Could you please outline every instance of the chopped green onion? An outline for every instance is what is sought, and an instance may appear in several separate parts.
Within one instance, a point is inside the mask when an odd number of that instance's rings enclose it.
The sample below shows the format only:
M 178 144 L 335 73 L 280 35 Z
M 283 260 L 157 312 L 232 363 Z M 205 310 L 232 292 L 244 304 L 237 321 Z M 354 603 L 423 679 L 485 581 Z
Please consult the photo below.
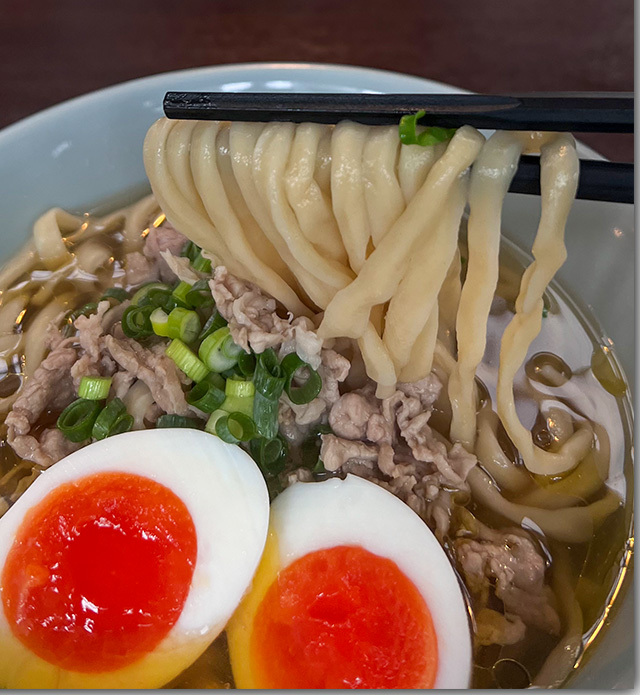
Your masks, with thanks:
M 286 376 L 273 349 L 269 348 L 257 356 L 254 378 L 256 393 L 254 400 L 253 416 L 258 431 L 263 438 L 272 439 L 278 434 L 278 401 L 285 386 Z
M 100 299 L 100 301 L 112 299 L 116 300 L 119 304 L 125 301 L 130 298 L 130 293 L 122 288 L 118 287 L 109 287 L 104 293 Z
M 218 311 L 215 311 L 213 315 L 207 320 L 198 338 L 200 342 L 209 336 L 219 329 L 228 325 L 227 322 Z
M 150 319 L 153 331 L 157 335 L 163 337 L 169 337 L 168 324 L 168 314 L 161 308 L 159 307 L 154 309 L 150 315 Z
M 312 472 L 317 474 L 320 473 L 327 473 L 327 471 L 321 459 L 319 459 L 314 467 Z
M 215 304 L 208 282 L 205 278 L 196 282 L 188 291 L 185 296 L 185 301 L 191 306 L 201 308 L 209 307 Z
M 244 377 L 248 378 L 254 376 L 256 365 L 256 356 L 252 353 L 247 353 L 243 351 L 238 357 L 238 361 L 236 367 L 239 374 Z
M 215 433 L 219 438 L 228 443 L 236 444 L 242 441 L 248 441 L 254 438 L 256 434 L 255 424 L 251 418 L 245 414 L 240 412 L 232 412 L 225 416 L 218 418 L 215 423 Z
M 241 398 L 248 397 L 252 397 L 255 393 L 255 386 L 253 382 L 249 380 L 233 379 L 227 379 L 225 387 L 225 394 L 228 396 L 236 396 Z
M 128 413 L 124 404 L 119 398 L 115 398 L 106 405 L 98 415 L 92 429 L 92 437 L 97 440 L 101 440 L 109 436 L 122 433 L 130 430 L 134 422 L 133 416 Z
M 547 318 L 549 312 L 548 311 L 547 307 L 543 306 L 542 313 L 542 318 Z
M 187 402 L 205 413 L 210 413 L 220 408 L 225 399 L 225 393 L 219 388 L 205 379 L 196 384 L 186 395 Z
M 276 437 L 271 439 L 255 439 L 250 441 L 250 451 L 253 457 L 256 461 L 266 477 L 275 477 L 284 470 L 288 451 L 288 446 L 285 440 L 280 437 Z
M 255 396 L 243 396 L 245 397 L 227 395 L 224 401 L 220 407 L 223 410 L 228 413 L 235 412 L 240 412 L 250 417 L 252 417 L 254 413 L 254 400 Z
M 92 400 L 104 400 L 108 396 L 112 381 L 112 377 L 99 377 L 83 376 L 80 383 L 78 393 L 79 397 L 82 398 Z
M 172 293 L 172 297 L 176 299 L 184 305 L 189 306 L 189 303 L 186 298 L 188 293 L 191 289 L 192 285 L 184 281 L 180 281 L 174 289 Z
M 212 384 L 224 392 L 226 384 L 226 380 L 220 373 L 210 372 L 204 380 L 205 381 Z
M 99 413 L 102 409 L 102 405 L 97 401 L 79 398 L 64 409 L 58 418 L 57 422 L 57 426 L 62 432 L 65 437 L 71 441 L 78 443 L 86 440 L 90 437 L 94 423 Z
M 154 310 L 152 305 L 138 306 L 131 304 L 124 312 L 121 321 L 122 329 L 126 336 L 138 340 L 148 337 L 154 333 L 150 317 Z
M 456 131 L 456 128 L 443 128 L 435 126 L 428 127 L 421 133 L 417 133 L 417 122 L 425 115 L 426 111 L 422 110 L 412 115 L 406 115 L 401 118 L 399 126 L 399 136 L 402 144 L 408 145 L 415 144 L 422 146 L 431 146 L 451 139 Z
M 191 241 L 187 241 L 183 247 L 180 254 L 183 257 L 187 257 L 192 264 L 200 252 L 200 247 Z
M 165 414 L 158 417 L 156 424 L 156 428 L 185 428 L 202 429 L 202 422 L 195 418 L 173 414 Z
M 198 315 L 195 311 L 179 307 L 175 307 L 168 316 L 167 330 L 169 338 L 179 338 L 186 343 L 191 343 L 196 339 L 201 329 L 201 323 Z
M 209 371 L 205 364 L 199 360 L 197 356 L 179 339 L 174 339 L 166 349 L 166 353 L 186 375 L 196 383 L 203 380 L 207 375 Z
M 134 294 L 131 299 L 132 305 L 143 306 L 151 305 L 152 307 L 164 306 L 167 300 L 171 297 L 172 289 L 168 284 L 159 282 L 150 282 L 140 287 Z
M 218 372 L 222 372 L 233 367 L 237 362 L 238 357 L 243 350 L 233 342 L 228 326 L 220 328 L 203 340 L 199 349 L 199 357 L 207 366 L 211 371 Z
M 256 367 L 254 377 L 256 391 L 266 398 L 277 400 L 280 396 L 285 385 L 286 374 L 279 362 L 275 352 L 271 347 L 257 356 Z
M 227 412 L 221 409 L 219 409 L 212 412 L 205 426 L 205 431 L 211 434 L 216 435 L 216 425 L 218 420 L 229 415 Z
M 282 359 L 282 368 L 286 375 L 286 381 L 285 388 L 288 396 L 292 403 L 299 405 L 308 403 L 318 396 L 322 387 L 322 380 L 317 371 L 313 369 L 306 363 L 295 353 L 291 353 Z M 296 374 L 300 369 L 306 369 L 309 375 L 304 384 L 298 387 L 293 384 L 293 380 Z
M 207 259 L 202 256 L 202 252 L 201 251 L 192 263 L 191 263 L 194 270 L 207 274 L 211 273 L 212 267 L 211 260 Z

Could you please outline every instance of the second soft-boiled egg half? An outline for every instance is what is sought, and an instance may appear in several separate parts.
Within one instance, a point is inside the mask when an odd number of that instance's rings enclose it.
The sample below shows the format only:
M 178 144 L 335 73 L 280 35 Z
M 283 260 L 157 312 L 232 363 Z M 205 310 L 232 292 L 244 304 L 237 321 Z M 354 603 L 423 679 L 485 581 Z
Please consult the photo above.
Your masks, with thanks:
M 459 584 L 447 557 L 428 527 L 410 508 L 392 494 L 369 481 L 349 475 L 343 480 L 336 478 L 318 483 L 297 483 L 282 493 L 272 505 L 269 532 L 264 554 L 250 590 L 226 629 L 236 687 L 246 688 L 467 688 L 471 671 L 471 637 L 467 613 Z
M 132 432 L 105 439 L 75 452 L 43 473 L 0 520 L 0 687 L 15 688 L 152 688 L 165 684 L 192 663 L 221 632 L 243 596 L 258 566 L 268 530 L 269 506 L 266 486 L 258 467 L 243 450 L 197 430 L 165 429 Z

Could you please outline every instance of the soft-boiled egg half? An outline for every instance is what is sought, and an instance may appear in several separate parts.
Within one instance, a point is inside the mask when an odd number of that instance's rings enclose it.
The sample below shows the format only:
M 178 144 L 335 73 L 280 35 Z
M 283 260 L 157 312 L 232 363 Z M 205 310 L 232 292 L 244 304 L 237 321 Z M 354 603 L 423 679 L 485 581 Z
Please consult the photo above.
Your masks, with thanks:
M 131 432 L 96 442 L 68 456 L 43 473 L 0 520 L 0 686 L 11 688 L 152 688 L 162 686 L 194 662 L 223 629 L 249 585 L 260 560 L 267 534 L 269 511 L 267 488 L 257 466 L 244 451 L 198 430 L 166 429 Z
M 282 493 L 272 504 L 268 539 L 262 560 L 250 589 L 226 629 L 236 687 L 246 688 L 468 688 L 471 669 L 471 636 L 467 611 L 455 573 L 432 532 L 411 509 L 391 493 L 369 481 L 350 475 L 317 483 L 297 483 Z

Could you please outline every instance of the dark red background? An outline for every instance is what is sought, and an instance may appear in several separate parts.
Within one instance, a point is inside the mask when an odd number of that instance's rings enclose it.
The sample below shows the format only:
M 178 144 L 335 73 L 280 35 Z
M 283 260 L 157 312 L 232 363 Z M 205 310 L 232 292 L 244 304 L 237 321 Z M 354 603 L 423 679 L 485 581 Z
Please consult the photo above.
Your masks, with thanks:
M 327 0 L 0 0 L 0 127 L 67 98 L 135 77 L 187 67 L 249 61 L 279 60 L 345 63 L 400 71 L 455 84 L 475 91 L 499 93 L 558 90 L 633 90 L 633 1 L 625 0 Z M 633 136 L 587 135 L 581 137 L 611 159 L 633 160 Z

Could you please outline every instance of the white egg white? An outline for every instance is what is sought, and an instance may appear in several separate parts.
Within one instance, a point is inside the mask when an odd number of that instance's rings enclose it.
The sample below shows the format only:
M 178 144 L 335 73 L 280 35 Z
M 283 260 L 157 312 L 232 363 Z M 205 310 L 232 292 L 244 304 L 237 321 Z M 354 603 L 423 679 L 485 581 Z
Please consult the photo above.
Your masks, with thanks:
M 280 567 L 284 568 L 302 556 L 315 551 L 340 545 L 356 545 L 395 562 L 399 568 L 414 584 L 423 596 L 431 614 L 438 641 L 438 670 L 434 688 L 465 688 L 469 686 L 472 663 L 471 635 L 468 615 L 459 582 L 445 553 L 429 528 L 409 507 L 391 493 L 371 482 L 348 474 L 346 479 L 333 478 L 320 483 L 296 483 L 281 494 L 272 504 L 270 528 L 276 537 Z
M 145 476 L 167 487 L 183 501 L 192 517 L 197 535 L 197 556 L 192 583 L 182 612 L 177 622 L 155 650 L 136 662 L 116 671 L 97 673 L 83 673 L 64 670 L 39 658 L 13 635 L 4 613 L 0 606 L 0 686 L 12 688 L 153 688 L 165 684 L 192 663 L 222 630 L 250 584 L 264 548 L 269 520 L 269 499 L 264 479 L 254 461 L 241 449 L 203 432 L 189 429 L 158 429 L 125 433 L 92 444 L 70 455 L 43 473 L 0 520 L 0 574 L 17 532 L 28 510 L 41 501 L 58 486 L 99 472 L 122 472 Z

